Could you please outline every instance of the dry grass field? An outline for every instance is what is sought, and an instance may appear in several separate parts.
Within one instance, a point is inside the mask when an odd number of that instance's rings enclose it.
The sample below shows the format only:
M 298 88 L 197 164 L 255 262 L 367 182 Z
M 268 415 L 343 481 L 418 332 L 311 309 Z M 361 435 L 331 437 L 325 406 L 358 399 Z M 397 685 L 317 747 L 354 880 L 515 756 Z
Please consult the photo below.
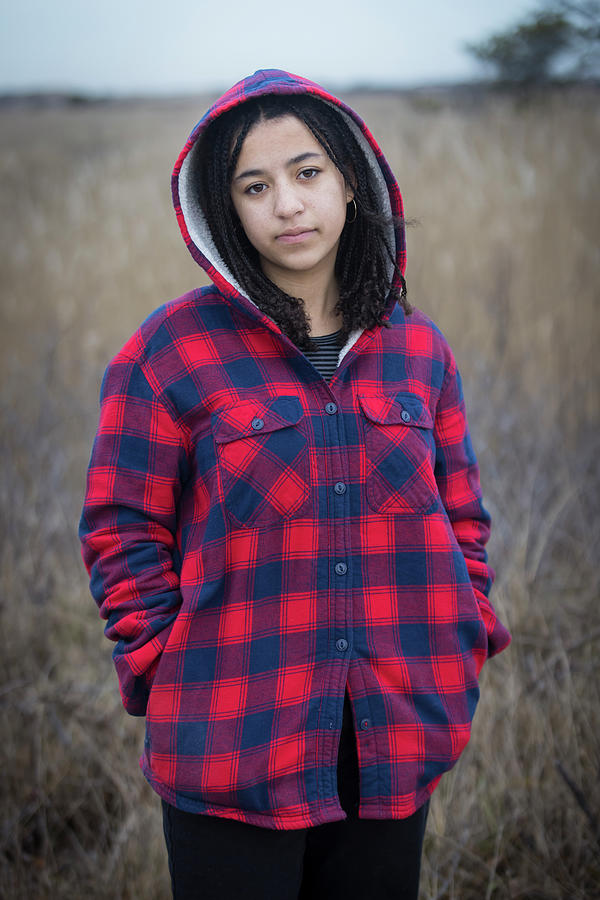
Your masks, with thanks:
M 496 525 L 489 554 L 498 576 L 492 599 L 515 636 L 510 649 L 485 667 L 473 738 L 463 758 L 435 794 L 428 827 L 422 882 L 422 900 L 581 900 L 600 897 L 599 411 L 600 108 L 598 92 L 570 89 L 524 101 L 499 94 L 469 98 L 385 94 L 349 96 L 379 139 L 403 188 L 408 216 L 419 220 L 409 234 L 408 296 L 436 320 L 451 341 L 462 372 L 474 442 L 480 460 L 485 498 Z M 139 323 L 157 305 L 203 282 L 183 244 L 170 206 L 169 173 L 180 147 L 209 98 L 193 100 L 43 107 L 7 107 L 0 110 L 2 328 L 0 332 L 1 449 L 0 702 L 0 897 L 27 900 L 42 898 L 158 900 L 169 896 L 158 801 L 137 769 L 143 724 L 122 711 L 109 650 L 80 559 L 76 532 L 103 368 Z

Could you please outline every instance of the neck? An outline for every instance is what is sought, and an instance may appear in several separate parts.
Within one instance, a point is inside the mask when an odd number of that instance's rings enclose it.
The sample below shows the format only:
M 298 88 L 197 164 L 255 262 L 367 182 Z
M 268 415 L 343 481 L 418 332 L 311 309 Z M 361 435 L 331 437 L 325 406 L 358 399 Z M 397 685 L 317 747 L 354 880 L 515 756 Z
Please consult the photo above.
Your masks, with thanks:
M 330 334 L 338 330 L 342 325 L 342 316 L 334 312 L 339 299 L 339 288 L 331 265 L 317 267 L 313 270 L 294 273 L 287 270 L 283 273 L 267 261 L 262 262 L 264 274 L 289 296 L 302 298 L 310 323 L 310 335 L 317 336 Z
M 311 294 L 306 292 L 301 295 L 304 301 L 306 311 L 310 321 L 310 332 L 312 336 L 318 336 L 330 334 L 338 330 L 342 324 L 342 317 L 334 311 L 339 298 L 339 290 L 336 282 L 329 289 L 323 293 L 317 291 Z

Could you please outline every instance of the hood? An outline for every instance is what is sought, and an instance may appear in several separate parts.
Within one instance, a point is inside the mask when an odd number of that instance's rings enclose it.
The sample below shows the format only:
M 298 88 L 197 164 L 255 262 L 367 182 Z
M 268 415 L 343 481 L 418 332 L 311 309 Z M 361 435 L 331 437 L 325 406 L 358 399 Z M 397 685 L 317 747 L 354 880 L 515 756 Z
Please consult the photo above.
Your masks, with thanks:
M 172 195 L 180 229 L 190 253 L 224 295 L 233 298 L 250 300 L 256 307 L 256 302 L 246 294 L 226 267 L 213 242 L 199 199 L 199 192 L 196 187 L 196 177 L 199 139 L 207 127 L 220 115 L 254 97 L 269 94 L 311 94 L 335 107 L 346 120 L 363 150 L 378 185 L 381 211 L 386 215 L 403 216 L 402 198 L 396 180 L 379 147 L 365 124 L 355 111 L 318 85 L 304 78 L 279 70 L 270 69 L 259 71 L 237 83 L 217 100 L 195 126 L 177 160 L 172 177 Z M 403 226 L 394 227 L 390 225 L 389 244 L 396 247 L 396 257 L 399 269 L 404 275 L 405 267 L 405 236 Z M 393 283 L 393 271 L 390 266 L 390 287 Z

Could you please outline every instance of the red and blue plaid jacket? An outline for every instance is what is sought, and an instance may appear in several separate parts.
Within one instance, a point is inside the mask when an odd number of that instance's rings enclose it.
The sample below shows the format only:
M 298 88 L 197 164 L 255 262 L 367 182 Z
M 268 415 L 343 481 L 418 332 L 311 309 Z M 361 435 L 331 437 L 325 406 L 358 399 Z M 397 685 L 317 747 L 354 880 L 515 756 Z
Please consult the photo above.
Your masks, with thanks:
M 388 310 L 388 324 L 351 337 L 330 384 L 237 286 L 216 259 L 194 199 L 191 157 L 198 135 L 217 112 L 257 91 L 310 91 L 337 105 L 357 124 L 379 165 L 394 213 L 402 213 L 398 187 L 373 139 L 356 114 L 314 85 L 284 73 L 262 72 L 230 91 L 198 125 L 178 161 L 173 180 L 176 207 L 185 240 L 216 284 L 170 302 L 150 316 L 108 367 L 102 387 L 100 422 L 92 453 L 80 531 L 92 592 L 107 623 L 125 707 L 133 715 L 146 715 L 146 739 L 141 765 L 152 786 L 167 801 L 187 811 L 232 818 L 269 828 L 294 829 L 344 819 L 335 782 L 345 688 L 351 700 L 359 761 L 361 818 L 402 818 L 422 804 L 465 747 L 478 697 L 478 674 L 483 661 L 510 641 L 487 599 L 493 576 L 484 552 L 491 522 L 482 504 L 477 465 L 470 441 L 459 377 L 451 351 L 439 330 L 420 311 L 408 316 L 394 303 Z M 403 269 L 403 232 L 398 228 L 395 240 Z

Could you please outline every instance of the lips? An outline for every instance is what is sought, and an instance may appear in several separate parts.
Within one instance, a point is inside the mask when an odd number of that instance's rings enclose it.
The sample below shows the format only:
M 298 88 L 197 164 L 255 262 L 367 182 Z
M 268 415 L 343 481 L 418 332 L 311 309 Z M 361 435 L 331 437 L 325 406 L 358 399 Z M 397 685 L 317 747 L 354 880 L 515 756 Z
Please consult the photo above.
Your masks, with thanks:
M 314 233 L 315 229 L 311 229 L 304 227 L 297 227 L 295 228 L 289 229 L 277 236 L 276 241 L 283 243 L 299 243 L 309 238 Z

